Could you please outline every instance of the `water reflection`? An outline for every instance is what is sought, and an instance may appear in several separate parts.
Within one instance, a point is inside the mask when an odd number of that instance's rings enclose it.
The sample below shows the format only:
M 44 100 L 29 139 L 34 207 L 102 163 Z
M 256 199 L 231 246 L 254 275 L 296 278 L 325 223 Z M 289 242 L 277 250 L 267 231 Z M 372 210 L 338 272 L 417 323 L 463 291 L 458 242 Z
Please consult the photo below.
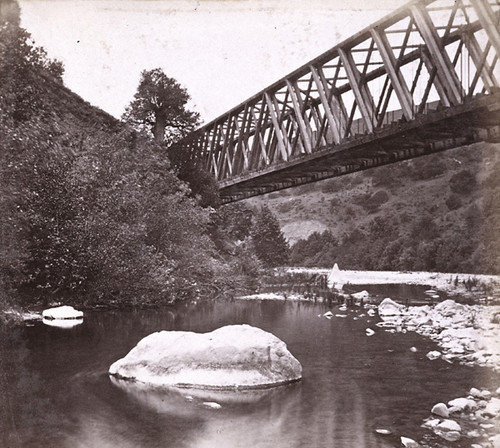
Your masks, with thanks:
M 68 329 L 73 328 L 83 323 L 83 318 L 81 319 L 47 319 L 45 318 L 42 320 L 43 324 L 53 327 Z
M 228 389 L 224 390 L 193 388 L 181 388 L 154 386 L 138 382 L 123 380 L 110 375 L 109 377 L 112 384 L 124 391 L 142 405 L 149 407 L 159 413 L 182 414 L 191 414 L 208 402 L 214 402 L 224 405 L 255 405 L 273 399 L 281 399 L 297 390 L 297 386 L 292 385 L 255 389 L 233 390 Z
M 436 348 L 434 343 L 414 333 L 392 334 L 376 326 L 377 319 L 349 310 L 343 319 L 317 317 L 329 309 L 325 304 L 281 302 L 237 302 L 231 303 L 209 303 L 196 307 L 184 305 L 167 310 L 151 310 L 97 313 L 88 313 L 83 323 L 69 330 L 51 327 L 38 322 L 32 327 L 0 330 L 0 447 L 124 447 L 221 448 L 225 447 L 286 448 L 290 447 L 381 448 L 399 446 L 400 434 L 419 440 L 424 432 L 420 425 L 435 403 L 462 396 L 472 387 L 496 389 L 499 377 L 487 370 L 428 360 L 424 354 Z M 303 366 L 303 380 L 298 384 L 235 395 L 214 391 L 181 390 L 147 390 L 139 385 L 111 380 L 107 373 L 110 365 L 126 354 L 146 335 L 159 330 L 210 331 L 223 325 L 241 323 L 255 325 L 280 337 Z M 390 429 L 395 436 L 380 436 L 375 433 L 376 428 Z M 222 404 L 221 409 L 210 409 L 203 405 L 207 400 Z M 375 335 L 366 338 L 366 328 L 374 328 Z M 333 314 L 339 314 L 338 308 L 332 307 Z

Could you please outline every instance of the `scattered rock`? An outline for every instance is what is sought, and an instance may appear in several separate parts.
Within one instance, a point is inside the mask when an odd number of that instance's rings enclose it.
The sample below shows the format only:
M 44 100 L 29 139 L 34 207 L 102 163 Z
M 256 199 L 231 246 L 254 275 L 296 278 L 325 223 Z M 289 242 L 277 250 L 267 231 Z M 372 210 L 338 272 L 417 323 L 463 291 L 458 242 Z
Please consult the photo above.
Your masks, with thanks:
M 435 428 L 440 422 L 440 420 L 438 419 L 433 419 L 431 418 L 424 422 L 422 426 L 424 427 L 431 428 Z
M 465 410 L 466 409 L 473 409 L 477 406 L 476 405 L 475 401 L 467 398 L 458 398 L 451 400 L 450 400 L 447 405 L 451 407 L 450 412 L 452 408 L 454 412 L 461 412 Z
M 481 397 L 481 391 L 479 389 L 475 388 L 471 388 L 469 392 L 470 395 L 474 397 L 479 398 Z
M 481 434 L 476 430 L 472 430 L 468 432 L 467 433 L 467 437 L 472 438 L 476 438 L 480 437 Z
M 462 437 L 461 436 L 460 432 L 456 431 L 445 431 L 435 430 L 435 433 L 439 436 L 450 442 L 454 442 L 460 439 Z
M 376 429 L 375 432 L 382 435 L 390 435 L 393 433 L 389 430 L 385 429 Z
M 495 397 L 490 400 L 490 401 L 482 411 L 482 415 L 489 417 L 496 417 L 500 412 L 500 399 Z
M 357 293 L 351 294 L 352 297 L 357 300 L 365 300 L 369 298 L 369 293 L 365 290 L 362 291 Z
M 120 378 L 156 385 L 187 387 L 192 386 L 209 389 L 213 388 L 242 389 L 277 385 L 300 380 L 302 375 L 302 368 L 300 364 L 287 349 L 286 344 L 272 334 L 248 325 L 231 325 L 203 334 L 181 331 L 163 331 L 151 334 L 143 339 L 123 358 L 111 365 L 109 373 Z
M 442 403 L 436 403 L 438 404 L 434 405 L 431 411 L 431 413 L 437 415 L 441 417 L 448 418 L 449 416 L 449 412 L 447 407 L 446 404 Z
M 402 436 L 401 437 L 401 444 L 406 448 L 419 448 L 420 446 L 417 442 L 412 439 Z
M 373 317 L 374 315 L 375 317 L 376 311 L 373 309 L 369 309 L 367 312 L 368 315 Z
M 378 313 L 380 317 L 391 316 L 396 316 L 404 314 L 405 307 L 395 302 L 391 298 L 386 298 L 378 305 Z
M 442 316 L 449 317 L 453 316 L 458 313 L 462 313 L 465 309 L 464 306 L 450 299 L 444 300 L 446 301 L 441 302 L 434 307 L 434 310 L 441 314 Z
M 203 402 L 202 404 L 206 407 L 214 409 L 221 409 L 222 407 L 219 403 L 213 402 Z
M 323 314 L 324 317 L 331 318 L 333 317 L 333 313 L 331 311 L 327 311 L 327 312 Z
M 438 425 L 437 424 L 437 428 L 444 431 L 455 431 L 459 432 L 461 431 L 461 427 L 460 426 L 456 421 L 447 419 L 443 421 Z
M 486 390 L 482 390 L 480 393 L 480 397 L 486 400 L 490 399 L 492 395 L 490 391 Z
M 431 360 L 435 360 L 441 357 L 441 352 L 437 351 L 432 351 L 428 353 L 427 353 L 426 357 Z
M 366 334 L 367 336 L 371 336 L 375 334 L 375 331 L 369 328 L 366 329 Z
M 489 439 L 491 443 L 493 448 L 500 448 L 500 434 L 498 434 L 493 436 Z
M 415 353 L 419 351 L 418 350 L 416 347 L 412 347 L 411 346 L 410 351 Z

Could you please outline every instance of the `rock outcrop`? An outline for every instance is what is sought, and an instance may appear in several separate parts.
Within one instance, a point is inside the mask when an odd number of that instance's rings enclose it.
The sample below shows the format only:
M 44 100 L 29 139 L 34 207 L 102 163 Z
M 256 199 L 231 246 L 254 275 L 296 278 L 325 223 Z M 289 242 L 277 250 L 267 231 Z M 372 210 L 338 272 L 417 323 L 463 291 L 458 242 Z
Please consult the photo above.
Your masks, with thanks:
M 123 358 L 111 365 L 109 373 L 119 378 L 137 381 L 148 384 L 178 387 L 194 387 L 212 389 L 248 389 L 273 386 L 300 380 L 302 375 L 302 368 L 299 362 L 288 350 L 285 343 L 273 335 L 260 329 L 247 325 L 233 325 L 220 328 L 210 333 L 204 334 L 180 331 L 163 331 L 151 334 L 143 339 Z

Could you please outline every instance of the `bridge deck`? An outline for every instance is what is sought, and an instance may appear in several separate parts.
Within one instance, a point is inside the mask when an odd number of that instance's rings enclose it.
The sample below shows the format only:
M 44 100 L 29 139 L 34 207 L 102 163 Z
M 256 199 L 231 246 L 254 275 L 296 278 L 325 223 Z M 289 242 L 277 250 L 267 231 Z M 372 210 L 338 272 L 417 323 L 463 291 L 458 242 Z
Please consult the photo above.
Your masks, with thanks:
M 500 113 L 500 4 L 491 0 L 413 0 L 394 12 L 317 57 L 181 141 L 179 145 L 209 170 L 217 180 L 223 202 L 228 202 L 285 188 L 480 141 L 499 141 Z

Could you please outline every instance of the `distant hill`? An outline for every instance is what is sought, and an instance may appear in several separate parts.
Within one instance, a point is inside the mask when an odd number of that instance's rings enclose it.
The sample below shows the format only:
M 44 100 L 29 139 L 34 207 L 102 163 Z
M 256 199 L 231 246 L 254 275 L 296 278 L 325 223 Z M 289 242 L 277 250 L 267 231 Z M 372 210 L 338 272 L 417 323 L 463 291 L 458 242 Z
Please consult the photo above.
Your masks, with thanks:
M 264 203 L 277 215 L 285 235 L 291 244 L 309 237 L 310 242 L 300 241 L 292 252 L 292 264 L 331 267 L 335 261 L 343 268 L 388 269 L 421 269 L 447 271 L 498 273 L 500 250 L 500 144 L 481 143 L 419 158 L 277 192 L 247 200 L 247 204 L 254 207 Z M 317 240 L 324 228 L 328 229 L 332 235 L 325 235 L 322 242 Z

